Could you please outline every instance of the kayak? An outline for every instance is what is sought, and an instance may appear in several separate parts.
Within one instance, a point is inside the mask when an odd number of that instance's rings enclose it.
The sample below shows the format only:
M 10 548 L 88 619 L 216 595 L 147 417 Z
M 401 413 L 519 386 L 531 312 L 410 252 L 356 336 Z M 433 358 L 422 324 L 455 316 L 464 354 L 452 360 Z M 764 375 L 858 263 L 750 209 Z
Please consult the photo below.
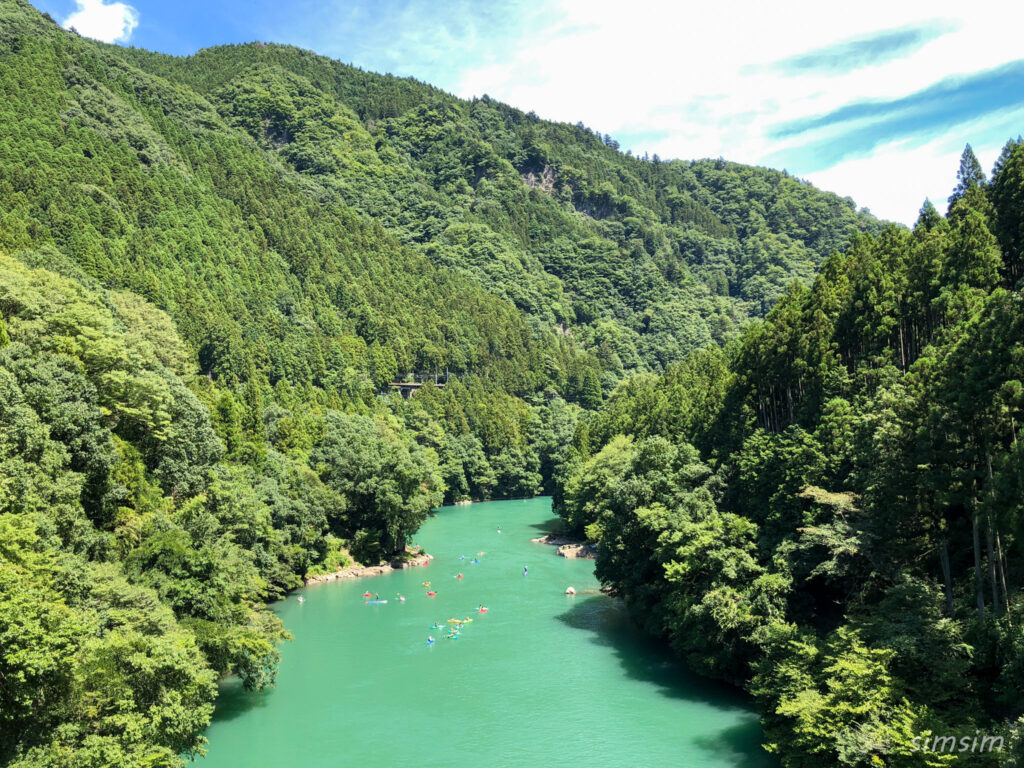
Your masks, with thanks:
M 363 599 L 364 598 L 368 598 L 372 597 L 372 593 L 366 592 L 362 594 Z
M 484 613 L 488 612 L 489 609 L 485 607 L 478 609 L 478 611 L 477 612 L 481 614 Z
M 368 605 L 387 604 L 388 601 L 386 599 L 384 600 L 370 600 L 366 601 L 367 606 Z
M 426 596 L 432 597 L 436 596 L 437 593 L 433 591 L 430 591 L 426 593 Z

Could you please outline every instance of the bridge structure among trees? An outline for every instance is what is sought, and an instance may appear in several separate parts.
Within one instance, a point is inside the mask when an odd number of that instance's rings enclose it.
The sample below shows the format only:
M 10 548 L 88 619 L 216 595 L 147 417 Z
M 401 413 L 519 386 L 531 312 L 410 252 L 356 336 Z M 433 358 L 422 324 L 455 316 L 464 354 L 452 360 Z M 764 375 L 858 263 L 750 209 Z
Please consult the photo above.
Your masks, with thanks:
M 427 384 L 432 381 L 434 385 L 439 388 L 443 388 L 449 379 L 449 370 L 446 368 L 443 375 L 443 380 L 441 380 L 441 375 L 436 370 L 433 374 L 425 373 L 412 373 L 406 376 L 404 380 L 393 381 L 388 384 L 389 390 L 396 390 L 405 398 L 411 397 L 413 393 Z

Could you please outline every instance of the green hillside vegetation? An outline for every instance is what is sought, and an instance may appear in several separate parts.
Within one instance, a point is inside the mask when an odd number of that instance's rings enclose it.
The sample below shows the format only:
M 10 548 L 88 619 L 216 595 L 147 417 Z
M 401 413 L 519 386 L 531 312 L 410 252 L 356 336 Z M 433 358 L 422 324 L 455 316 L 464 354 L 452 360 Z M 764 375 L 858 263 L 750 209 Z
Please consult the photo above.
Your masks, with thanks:
M 1024 570 L 1024 455 L 1018 435 L 1024 414 L 1024 329 L 1020 285 L 1024 259 L 1019 232 L 1024 216 L 1024 141 L 1009 141 L 988 182 L 969 146 L 965 151 L 947 218 L 927 202 L 912 233 L 893 227 L 826 260 L 811 287 L 795 283 L 763 323 L 754 324 L 729 348 L 704 350 L 663 372 L 624 381 L 596 415 L 579 425 L 569 460 L 558 471 L 558 508 L 571 525 L 599 543 L 597 575 L 624 597 L 636 617 L 701 672 L 744 685 L 759 698 L 769 748 L 790 768 L 825 766 L 1024 765 L 1024 643 Z M 929 735 L 976 735 L 1003 737 L 1004 751 L 954 757 L 915 751 Z
M 209 49 L 184 59 L 132 50 L 130 58 L 145 70 L 185 84 L 204 95 L 229 124 L 248 133 L 267 154 L 302 177 L 302 187 L 325 199 L 342 201 L 386 227 L 398 239 L 437 264 L 465 274 L 547 325 L 569 326 L 617 377 L 625 370 L 659 369 L 691 350 L 728 337 L 750 316 L 762 316 L 795 276 L 809 281 L 817 265 L 858 231 L 877 231 L 878 222 L 855 211 L 852 201 L 825 194 L 780 172 L 717 161 L 683 162 L 636 158 L 617 152 L 617 143 L 580 125 L 553 124 L 485 97 L 467 103 L 418 82 L 371 74 L 292 47 L 257 44 Z
M 851 204 L 780 173 L 717 161 L 686 163 L 629 157 L 588 129 L 545 122 L 487 99 L 466 103 L 415 81 L 369 74 L 293 48 L 258 44 L 205 51 L 185 60 L 97 43 L 66 32 L 22 0 L 0 0 L 0 570 L 0 763 L 20 766 L 175 766 L 201 751 L 219 677 L 235 673 L 252 689 L 272 684 L 284 630 L 265 604 L 345 560 L 344 548 L 363 563 L 398 556 L 433 506 L 456 499 L 527 496 L 559 487 L 560 468 L 571 466 L 579 421 L 631 373 L 650 376 L 714 341 L 726 342 L 775 301 L 793 278 L 809 279 L 828 254 L 881 225 Z M 408 400 L 387 392 L 387 383 L 414 372 L 443 375 Z

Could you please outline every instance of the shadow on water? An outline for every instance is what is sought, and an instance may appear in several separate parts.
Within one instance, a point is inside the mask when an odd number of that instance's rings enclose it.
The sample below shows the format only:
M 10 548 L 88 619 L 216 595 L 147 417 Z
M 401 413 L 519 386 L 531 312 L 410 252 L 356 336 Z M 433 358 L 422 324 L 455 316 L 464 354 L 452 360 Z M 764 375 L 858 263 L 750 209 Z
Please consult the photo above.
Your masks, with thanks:
M 562 518 L 556 516 L 544 521 L 528 524 L 529 527 L 544 533 L 563 534 L 565 522 Z
M 238 677 L 226 679 L 219 684 L 215 710 L 212 722 L 220 724 L 234 719 L 254 710 L 262 708 L 268 705 L 269 699 L 273 694 L 273 688 L 262 691 L 249 691 L 245 689 Z
M 757 721 L 739 723 L 722 728 L 716 732 L 694 737 L 694 743 L 706 751 L 719 755 L 728 756 L 731 764 L 737 768 L 776 768 L 780 765 L 776 757 L 765 752 L 762 745 L 764 740 L 763 733 Z
M 621 601 L 604 595 L 574 598 L 572 607 L 555 618 L 571 627 L 591 633 L 590 642 L 609 648 L 630 679 L 654 685 L 660 694 L 670 698 L 700 703 L 724 713 L 750 712 L 749 719 L 694 738 L 694 742 L 703 749 L 730 757 L 730 763 L 738 768 L 765 768 L 778 765 L 775 759 L 762 750 L 763 733 L 756 717 L 753 699 L 744 692 L 723 682 L 701 677 L 672 656 L 668 649 L 634 625 Z

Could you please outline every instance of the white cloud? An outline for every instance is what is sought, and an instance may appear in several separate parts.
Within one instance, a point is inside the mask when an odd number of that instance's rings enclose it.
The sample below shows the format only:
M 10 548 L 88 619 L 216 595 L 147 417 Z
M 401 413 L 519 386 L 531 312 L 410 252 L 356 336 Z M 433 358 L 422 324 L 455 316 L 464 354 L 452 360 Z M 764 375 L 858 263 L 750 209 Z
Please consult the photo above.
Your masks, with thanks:
M 101 0 L 75 0 L 79 8 L 64 20 L 63 24 L 65 28 L 75 27 L 76 31 L 85 36 L 109 43 L 128 41 L 139 22 L 139 15 L 135 8 L 122 2 L 105 3 Z
M 966 5 L 958 0 L 865 0 L 855 7 L 812 0 L 772 3 L 750 0 L 670 4 L 657 0 L 634 0 L 627 4 L 605 0 L 562 0 L 556 23 L 528 30 L 517 41 L 512 54 L 499 61 L 481 55 L 479 66 L 462 69 L 452 87 L 462 96 L 487 94 L 550 119 L 584 123 L 622 140 L 623 147 L 678 158 L 723 157 L 741 162 L 764 164 L 768 158 L 784 153 L 788 171 L 826 184 L 879 214 L 912 221 L 923 198 L 951 186 L 964 142 L 981 143 L 962 121 L 931 128 L 926 146 L 882 146 L 868 156 L 823 169 L 800 153 L 810 136 L 773 139 L 772 129 L 789 121 L 826 114 L 853 102 L 904 97 L 948 77 L 982 71 L 1022 58 L 1018 33 L 1024 22 L 1024 4 L 982 0 Z M 787 70 L 768 65 L 814 50 L 900 28 L 918 28 L 924 24 L 936 24 L 944 33 L 887 61 L 846 71 Z M 999 139 L 999 143 L 1020 132 L 1020 123 Z M 925 162 L 936 160 L 938 167 L 926 172 Z M 970 127 L 988 134 L 985 122 Z M 912 215 L 895 213 L 910 208 Z
M 860 205 L 867 205 L 875 216 L 911 225 L 916 220 L 922 204 L 927 197 L 941 213 L 946 211 L 948 197 L 956 184 L 956 175 L 965 142 L 958 140 L 962 134 L 979 138 L 971 146 L 986 174 L 990 172 L 1007 139 L 1017 136 L 1024 121 L 1024 106 L 964 124 L 957 132 L 918 146 L 908 146 L 906 142 L 892 142 L 878 148 L 871 155 L 840 163 L 833 167 L 804 177 L 820 188 L 853 197 Z

